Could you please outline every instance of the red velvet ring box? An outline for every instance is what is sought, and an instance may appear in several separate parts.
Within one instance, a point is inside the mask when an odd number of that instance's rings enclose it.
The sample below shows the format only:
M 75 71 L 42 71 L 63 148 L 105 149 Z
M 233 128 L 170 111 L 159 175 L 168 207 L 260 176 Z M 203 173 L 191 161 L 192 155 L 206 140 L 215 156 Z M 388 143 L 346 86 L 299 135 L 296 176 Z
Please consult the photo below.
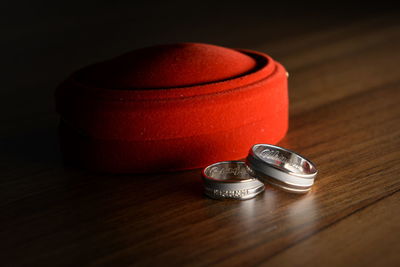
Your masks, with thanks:
M 116 173 L 130 173 L 181 170 L 201 167 L 214 162 L 244 158 L 253 144 L 260 143 L 275 144 L 284 137 L 288 127 L 288 104 L 287 77 L 284 67 L 265 54 L 248 50 L 236 50 L 213 45 L 196 43 L 183 43 L 157 46 L 135 50 L 112 59 L 91 65 L 75 72 L 56 89 L 56 108 L 61 117 L 60 130 L 61 147 L 66 161 L 78 163 L 91 170 Z

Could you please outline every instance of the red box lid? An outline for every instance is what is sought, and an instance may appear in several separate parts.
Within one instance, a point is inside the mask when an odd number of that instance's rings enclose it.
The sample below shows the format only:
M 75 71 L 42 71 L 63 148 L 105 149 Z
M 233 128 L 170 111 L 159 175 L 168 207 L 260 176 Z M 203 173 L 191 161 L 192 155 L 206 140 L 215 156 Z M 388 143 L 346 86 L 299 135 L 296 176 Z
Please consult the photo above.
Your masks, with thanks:
M 56 105 L 62 119 L 60 130 L 62 148 L 67 160 L 77 162 L 93 170 L 111 172 L 142 172 L 189 169 L 203 166 L 216 161 L 239 159 L 246 156 L 249 148 L 256 143 L 266 143 L 275 144 L 285 135 L 288 125 L 288 104 L 286 71 L 281 65 L 265 54 L 247 50 L 236 50 L 207 44 L 183 43 L 184 44 L 163 45 L 135 50 L 110 60 L 91 65 L 75 72 L 56 89 Z

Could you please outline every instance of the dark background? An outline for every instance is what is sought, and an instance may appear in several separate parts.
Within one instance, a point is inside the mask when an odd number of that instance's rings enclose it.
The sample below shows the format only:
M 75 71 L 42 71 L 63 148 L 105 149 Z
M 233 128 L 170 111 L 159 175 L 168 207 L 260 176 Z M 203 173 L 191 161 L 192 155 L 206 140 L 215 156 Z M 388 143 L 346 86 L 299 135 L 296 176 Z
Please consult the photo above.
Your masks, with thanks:
M 49 112 L 54 88 L 71 72 L 85 65 L 101 60 L 106 59 L 136 48 L 164 43 L 185 42 L 202 42 L 231 47 L 256 48 L 262 44 L 263 50 L 279 60 L 279 55 L 275 55 L 273 51 L 269 51 L 268 46 L 276 41 L 335 27 L 342 24 L 347 24 L 365 17 L 384 15 L 395 15 L 396 10 L 392 4 L 379 1 L 373 3 L 345 1 L 345 3 L 319 1 L 312 2 L 268 1 L 119 1 L 1 1 L 1 49 L 2 53 L 1 66 L 2 87 L 1 92 L 1 120 L 7 120 L 9 112 L 25 120 L 27 115 L 31 116 Z

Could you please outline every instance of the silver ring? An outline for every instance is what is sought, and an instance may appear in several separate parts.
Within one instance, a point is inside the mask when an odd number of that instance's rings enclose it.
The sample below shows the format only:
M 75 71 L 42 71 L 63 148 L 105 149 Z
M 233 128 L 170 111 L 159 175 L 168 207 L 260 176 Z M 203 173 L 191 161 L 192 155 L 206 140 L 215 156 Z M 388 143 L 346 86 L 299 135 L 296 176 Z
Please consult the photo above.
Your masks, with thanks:
M 265 144 L 257 144 L 252 147 L 246 160 L 250 173 L 263 181 L 278 187 L 286 191 L 297 193 L 307 193 L 311 188 L 318 171 L 315 166 L 311 161 L 300 155 L 290 150 L 276 146 Z
M 204 183 L 204 194 L 214 199 L 238 199 L 243 200 L 252 198 L 264 191 L 265 186 L 261 181 L 250 175 L 250 174 L 245 163 L 241 161 L 223 161 L 225 162 L 220 162 L 210 165 L 204 169 L 202 175 Z

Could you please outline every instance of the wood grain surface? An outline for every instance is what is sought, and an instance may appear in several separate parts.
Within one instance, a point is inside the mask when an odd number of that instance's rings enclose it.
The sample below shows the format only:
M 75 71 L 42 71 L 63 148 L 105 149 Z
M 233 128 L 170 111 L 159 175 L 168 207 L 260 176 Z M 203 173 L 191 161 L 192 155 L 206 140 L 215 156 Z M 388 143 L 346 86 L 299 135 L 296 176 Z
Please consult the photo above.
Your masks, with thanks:
M 296 151 L 313 160 L 320 171 L 311 193 L 304 195 L 289 194 L 267 186 L 265 193 L 247 201 L 214 201 L 203 196 L 200 170 L 148 175 L 110 175 L 91 173 L 84 170 L 64 168 L 58 151 L 56 129 L 58 118 L 52 110 L 52 91 L 66 74 L 79 66 L 125 49 L 119 46 L 109 48 L 107 41 L 98 54 L 87 54 L 84 49 L 63 56 L 66 61 L 57 68 L 51 67 L 44 69 L 60 51 L 57 45 L 37 46 L 27 31 L 14 36 L 8 31 L 10 51 L 15 51 L 2 94 L 0 137 L 0 266 L 108 266 L 131 265 L 147 266 L 176 265 L 205 266 L 213 265 L 230 266 L 400 266 L 400 70 L 400 21 L 396 15 L 385 14 L 377 16 L 361 16 L 308 27 L 316 22 L 308 19 L 294 25 L 291 20 L 279 31 L 271 31 L 268 40 L 253 37 L 269 27 L 260 20 L 259 28 L 246 32 L 246 27 L 239 29 L 248 39 L 234 39 L 227 33 L 226 39 L 219 40 L 217 33 L 205 41 L 223 41 L 229 46 L 244 45 L 248 48 L 266 52 L 282 63 L 289 70 L 290 106 L 290 130 L 280 145 Z M 31 27 L 39 37 L 60 31 L 60 25 L 45 28 L 40 24 Z M 74 36 L 79 29 L 69 26 L 67 19 L 64 29 L 65 36 Z M 37 63 L 24 68 L 17 53 Z M 26 50 L 10 49 L 22 40 L 28 41 Z M 99 12 L 86 20 L 99 21 L 103 13 Z M 16 79 L 18 66 L 26 79 Z M 86 45 L 97 42 L 95 29 L 93 35 Z M 55 37 L 45 37 L 57 44 L 62 42 Z M 68 55 L 77 60 L 67 61 Z M 116 11 L 109 16 L 119 16 Z M 197 30 L 200 37 L 204 30 Z M 71 46 L 77 45 L 70 38 Z

